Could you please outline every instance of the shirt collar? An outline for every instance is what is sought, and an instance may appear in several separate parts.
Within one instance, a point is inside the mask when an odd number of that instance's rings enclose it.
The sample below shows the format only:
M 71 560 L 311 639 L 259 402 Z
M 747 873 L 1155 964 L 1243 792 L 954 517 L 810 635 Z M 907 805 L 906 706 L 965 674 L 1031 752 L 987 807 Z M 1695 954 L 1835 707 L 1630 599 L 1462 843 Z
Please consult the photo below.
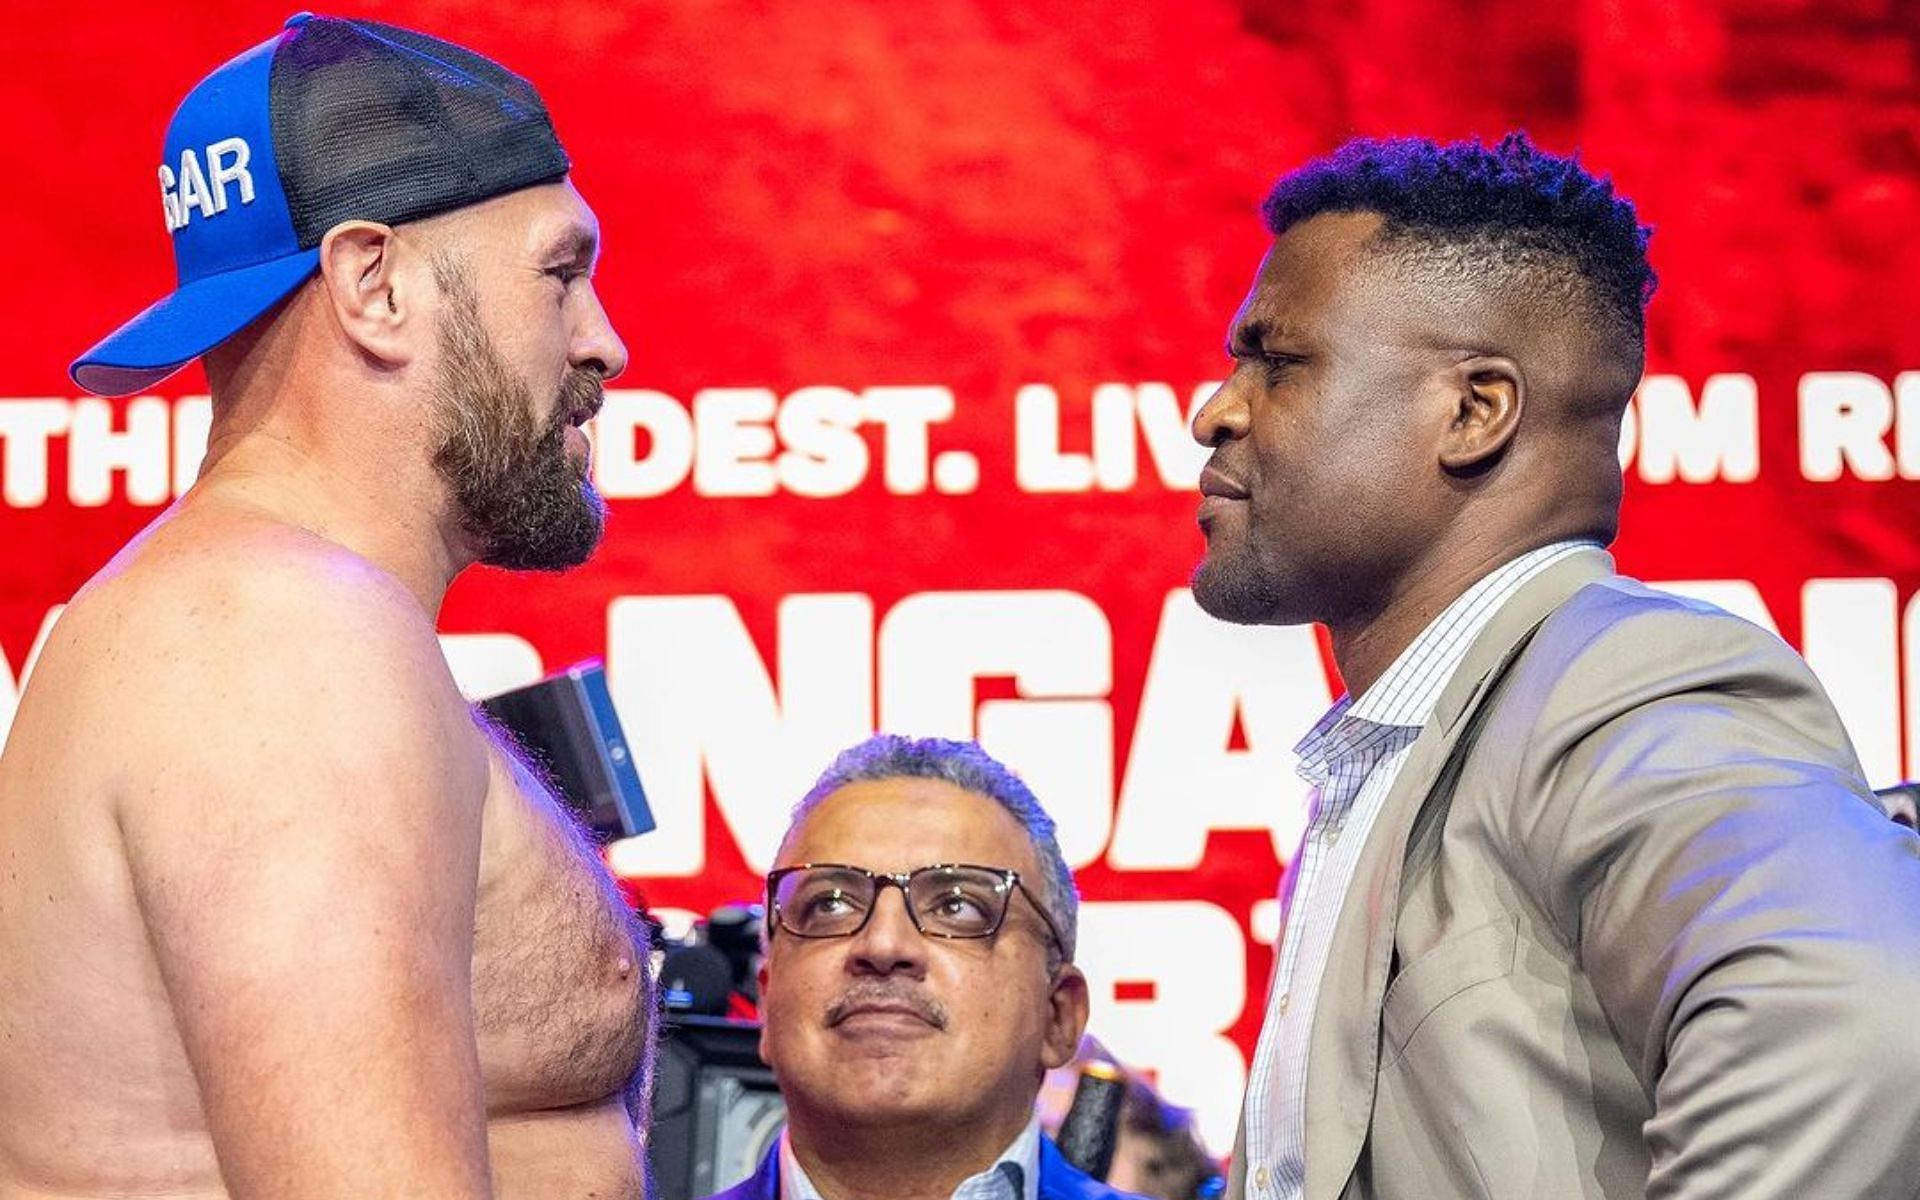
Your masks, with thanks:
M 991 1189 L 1003 1163 L 1011 1163 L 1019 1167 L 1022 1175 L 1022 1200 L 1037 1200 L 1039 1168 L 1039 1132 L 1037 1120 L 1030 1119 L 1025 1128 L 987 1169 L 962 1181 L 953 1194 L 956 1200 L 971 1196 L 1002 1196 L 1004 1192 Z M 793 1154 L 788 1133 L 783 1130 L 779 1143 L 781 1200 L 824 1200 Z
M 1357 698 L 1343 694 L 1295 748 L 1302 775 L 1314 783 L 1325 780 L 1329 762 L 1372 732 L 1364 726 L 1394 726 L 1416 735 L 1432 713 L 1446 685 L 1480 633 L 1508 599 L 1527 582 L 1563 558 L 1597 544 L 1585 539 L 1556 542 L 1515 557 L 1479 579 L 1444 609 L 1413 640 L 1369 689 Z

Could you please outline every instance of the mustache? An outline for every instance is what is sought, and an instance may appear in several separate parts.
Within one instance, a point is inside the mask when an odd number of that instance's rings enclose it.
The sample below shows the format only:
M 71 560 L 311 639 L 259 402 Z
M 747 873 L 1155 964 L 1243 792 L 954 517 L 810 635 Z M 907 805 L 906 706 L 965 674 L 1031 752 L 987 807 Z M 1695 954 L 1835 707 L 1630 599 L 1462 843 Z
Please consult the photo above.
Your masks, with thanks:
M 860 1008 L 883 1005 L 905 1009 L 937 1029 L 944 1030 L 950 1021 L 945 1005 L 923 993 L 913 984 L 890 979 L 856 981 L 837 997 L 826 1009 L 825 1015 L 827 1027 L 837 1026 Z
M 543 439 L 557 443 L 564 438 L 565 430 L 572 425 L 573 414 L 583 409 L 596 415 L 604 405 L 604 382 L 600 372 L 590 369 L 572 369 L 565 376 L 558 391 L 555 405 L 547 427 L 542 434 Z

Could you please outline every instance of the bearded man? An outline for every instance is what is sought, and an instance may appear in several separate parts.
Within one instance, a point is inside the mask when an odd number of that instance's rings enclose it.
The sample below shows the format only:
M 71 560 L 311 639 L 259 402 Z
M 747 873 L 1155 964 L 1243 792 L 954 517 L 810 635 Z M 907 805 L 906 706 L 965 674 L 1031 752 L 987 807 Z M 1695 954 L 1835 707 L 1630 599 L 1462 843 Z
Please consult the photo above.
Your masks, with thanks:
M 181 286 L 77 361 L 75 382 L 106 395 L 143 389 L 203 355 L 215 414 L 198 483 L 85 585 L 57 624 L 21 701 L 0 779 L 0 1196 L 640 1196 L 644 1189 L 640 1133 L 651 1011 L 647 937 L 565 810 L 466 705 L 440 653 L 435 618 L 450 582 L 471 562 L 553 571 L 585 560 L 603 527 L 580 426 L 627 357 L 591 284 L 600 238 L 537 92 L 521 78 L 459 46 L 390 26 L 306 16 L 201 81 L 173 118 L 159 175 Z

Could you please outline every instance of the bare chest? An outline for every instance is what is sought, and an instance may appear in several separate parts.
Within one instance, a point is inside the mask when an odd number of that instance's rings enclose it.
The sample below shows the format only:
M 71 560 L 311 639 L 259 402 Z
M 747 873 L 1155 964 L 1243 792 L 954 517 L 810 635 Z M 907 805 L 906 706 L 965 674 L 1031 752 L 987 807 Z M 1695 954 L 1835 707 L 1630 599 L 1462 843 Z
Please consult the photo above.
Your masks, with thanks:
M 649 1044 L 652 998 L 646 930 L 615 885 L 595 849 L 539 779 L 505 753 L 495 748 L 484 820 L 473 964 L 476 1029 L 490 1112 L 498 1114 L 549 1110 L 592 1103 L 637 1087 Z

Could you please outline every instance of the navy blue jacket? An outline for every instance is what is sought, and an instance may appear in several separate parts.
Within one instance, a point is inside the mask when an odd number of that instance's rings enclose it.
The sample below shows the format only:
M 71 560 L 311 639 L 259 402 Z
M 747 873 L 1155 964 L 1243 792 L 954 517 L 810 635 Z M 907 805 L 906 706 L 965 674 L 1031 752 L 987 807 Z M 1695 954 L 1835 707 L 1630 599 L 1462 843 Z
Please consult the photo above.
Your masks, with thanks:
M 1067 1162 L 1051 1140 L 1043 1136 L 1040 1140 L 1038 1194 L 1039 1200 L 1141 1200 L 1131 1193 L 1121 1192 L 1093 1179 Z M 779 1147 L 777 1143 L 767 1152 L 754 1176 L 709 1200 L 780 1200 L 779 1169 Z

